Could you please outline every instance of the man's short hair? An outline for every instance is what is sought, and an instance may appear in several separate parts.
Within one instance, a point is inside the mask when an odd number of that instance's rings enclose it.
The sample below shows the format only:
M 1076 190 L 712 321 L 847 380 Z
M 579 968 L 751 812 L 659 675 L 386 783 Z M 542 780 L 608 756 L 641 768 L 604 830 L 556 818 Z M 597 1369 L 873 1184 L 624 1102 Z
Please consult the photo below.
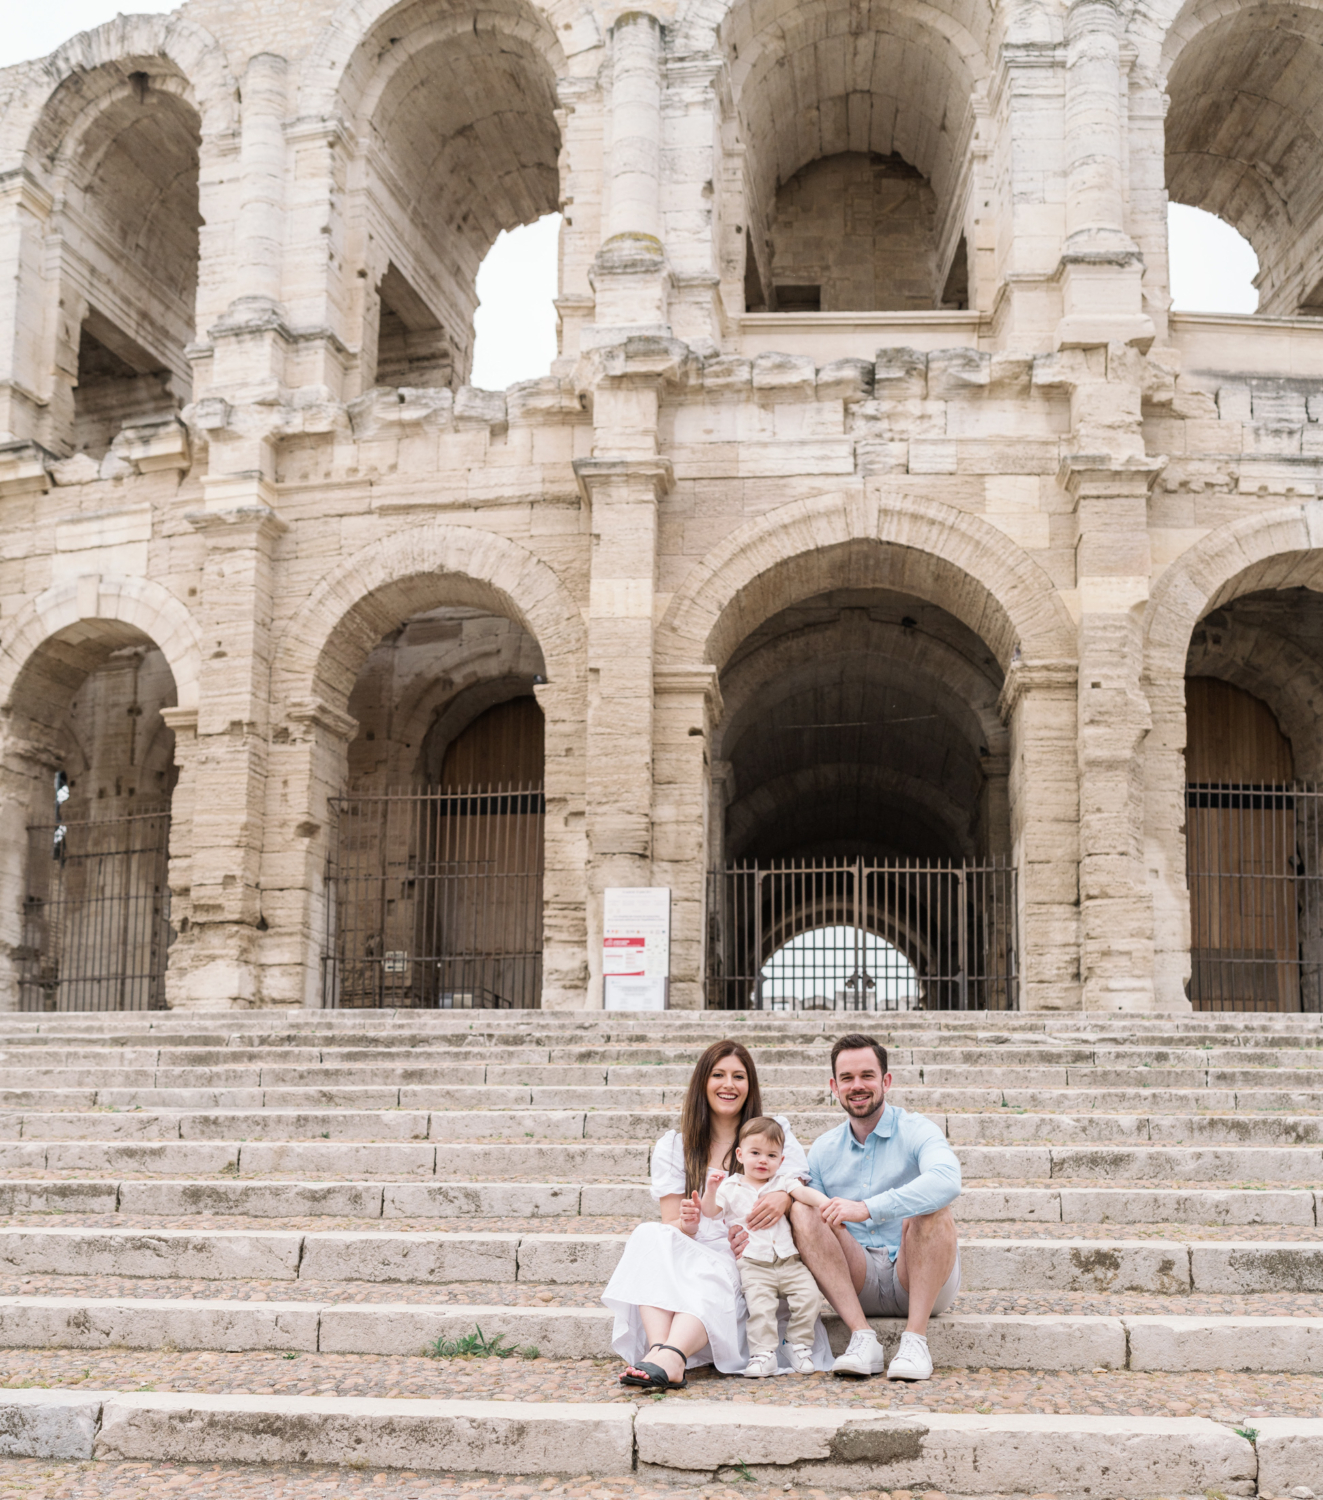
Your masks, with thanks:
M 879 1063 L 881 1072 L 885 1077 L 888 1069 L 887 1051 L 875 1038 L 861 1033 L 853 1033 L 840 1037 L 835 1043 L 831 1052 L 832 1077 L 836 1077 L 836 1066 L 838 1057 L 843 1051 L 873 1049 Z
M 755 1135 L 766 1137 L 779 1148 L 784 1149 L 785 1138 L 783 1129 L 777 1121 L 770 1117 L 760 1116 L 748 1120 L 741 1128 L 739 1134 L 739 1143 L 743 1144 L 747 1138 Z

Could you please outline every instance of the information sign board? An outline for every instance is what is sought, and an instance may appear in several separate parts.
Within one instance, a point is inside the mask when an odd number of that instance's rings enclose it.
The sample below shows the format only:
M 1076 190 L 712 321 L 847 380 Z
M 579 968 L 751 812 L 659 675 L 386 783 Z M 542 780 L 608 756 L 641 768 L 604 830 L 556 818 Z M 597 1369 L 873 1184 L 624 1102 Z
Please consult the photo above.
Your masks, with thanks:
M 666 1009 L 668 999 L 670 942 L 670 889 L 663 887 L 643 888 L 611 888 L 604 892 L 602 973 L 604 985 L 604 1005 L 607 1010 L 649 1011 Z

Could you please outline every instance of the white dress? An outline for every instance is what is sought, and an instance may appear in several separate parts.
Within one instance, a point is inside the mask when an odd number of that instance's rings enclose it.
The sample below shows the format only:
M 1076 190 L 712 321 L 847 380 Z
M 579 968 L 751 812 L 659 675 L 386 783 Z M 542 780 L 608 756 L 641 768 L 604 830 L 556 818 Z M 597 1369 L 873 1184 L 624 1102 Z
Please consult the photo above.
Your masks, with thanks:
M 601 1298 L 614 1315 L 613 1350 L 627 1363 L 636 1365 L 645 1357 L 647 1341 L 638 1307 L 646 1305 L 697 1316 L 708 1332 L 708 1344 L 687 1359 L 689 1369 L 713 1363 L 722 1373 L 741 1373 L 747 1364 L 746 1311 L 736 1258 L 730 1248 L 724 1220 L 702 1217 L 692 1238 L 675 1226 L 654 1222 L 642 1224 L 632 1234 Z M 651 1197 L 659 1202 L 663 1196 L 685 1194 L 685 1172 L 682 1136 L 672 1129 L 655 1144 L 651 1160 Z M 782 1171 L 808 1179 L 807 1157 L 782 1116 L 776 1117 L 786 1136 Z M 821 1318 L 816 1325 L 813 1351 L 815 1368 L 831 1369 L 832 1356 Z M 780 1316 L 783 1329 L 787 1311 L 783 1300 Z

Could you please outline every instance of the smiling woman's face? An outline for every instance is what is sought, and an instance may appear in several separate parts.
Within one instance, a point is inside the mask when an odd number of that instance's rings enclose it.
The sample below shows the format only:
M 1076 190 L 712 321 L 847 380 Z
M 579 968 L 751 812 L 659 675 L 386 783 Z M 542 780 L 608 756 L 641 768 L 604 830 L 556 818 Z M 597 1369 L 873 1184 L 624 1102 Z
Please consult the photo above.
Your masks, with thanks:
M 749 1087 L 747 1070 L 735 1055 L 729 1055 L 719 1060 L 714 1066 L 707 1081 L 707 1099 L 713 1115 L 728 1117 L 738 1116 L 748 1095 Z

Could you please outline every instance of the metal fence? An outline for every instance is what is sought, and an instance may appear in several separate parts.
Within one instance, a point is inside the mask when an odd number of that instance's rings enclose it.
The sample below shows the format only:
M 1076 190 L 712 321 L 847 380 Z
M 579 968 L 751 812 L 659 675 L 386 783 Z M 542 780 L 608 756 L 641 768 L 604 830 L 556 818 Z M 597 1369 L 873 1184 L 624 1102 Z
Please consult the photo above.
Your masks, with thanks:
M 1186 794 L 1187 873 L 1192 917 L 1190 998 L 1195 1009 L 1207 1011 L 1320 1011 L 1323 1007 L 1323 874 L 1320 857 L 1322 794 L 1315 784 L 1188 784 Z
M 336 1007 L 535 1008 L 540 1002 L 542 967 L 542 914 L 544 793 L 538 786 L 490 786 L 457 790 L 402 791 L 343 797 L 332 801 L 333 826 L 327 874 L 327 922 L 323 961 L 323 1005 Z
M 1015 871 L 1005 864 L 960 865 L 912 861 L 877 863 L 859 860 L 734 865 L 712 872 L 708 885 L 707 1008 L 778 1010 L 1014 1009 L 1018 1004 Z
M 165 1008 L 164 977 L 170 939 L 168 869 L 170 817 L 168 808 L 142 808 L 129 816 L 64 820 L 63 859 L 53 858 L 56 824 L 28 827 L 27 890 L 23 915 L 23 942 L 16 956 L 19 979 L 19 1005 L 23 1011 L 107 1011 Z

